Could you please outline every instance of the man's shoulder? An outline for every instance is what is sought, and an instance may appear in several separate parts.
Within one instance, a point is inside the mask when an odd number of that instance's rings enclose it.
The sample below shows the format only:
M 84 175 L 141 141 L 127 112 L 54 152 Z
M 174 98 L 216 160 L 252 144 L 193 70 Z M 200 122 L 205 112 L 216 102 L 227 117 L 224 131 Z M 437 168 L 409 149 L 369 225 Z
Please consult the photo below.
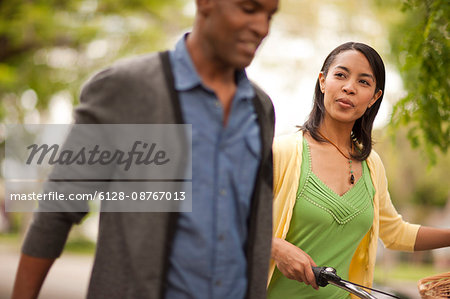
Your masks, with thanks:
M 76 115 L 77 120 L 81 122 L 89 122 L 93 121 L 101 123 L 145 123 L 152 121 L 163 122 L 170 118 L 173 112 L 168 104 L 168 99 L 170 99 L 170 93 L 166 78 L 166 74 L 161 60 L 157 52 L 144 55 L 123 59 L 118 61 L 112 65 L 98 72 L 85 82 L 81 89 L 80 98 L 80 105 L 77 106 Z
M 250 82 L 255 92 L 256 97 L 262 105 L 262 106 L 266 113 L 268 113 L 272 114 L 274 109 L 272 101 L 269 95 L 257 84 L 253 81 L 250 80 Z
M 160 57 L 159 56 L 160 52 L 154 52 L 136 56 L 128 57 L 120 59 L 109 67 L 119 72 L 126 72 L 144 70 L 150 67 L 157 67 L 161 65 Z
M 107 94 L 111 97 L 118 93 L 125 93 L 153 90 L 158 90 L 165 87 L 165 76 L 163 66 L 158 52 L 132 57 L 120 59 L 113 64 L 93 74 L 82 86 L 80 96 L 82 102 L 86 98 L 88 94 L 98 93 Z
M 250 81 L 250 82 L 255 91 L 256 95 L 260 98 L 265 101 L 270 101 L 271 103 L 271 100 L 269 96 L 258 84 L 251 80 Z
M 144 75 L 154 72 L 161 72 L 161 64 L 158 53 L 150 53 L 148 54 L 131 57 L 123 58 L 117 61 L 113 64 L 97 72 L 87 80 L 85 85 L 89 84 L 98 80 L 102 80 L 106 78 L 111 79 L 118 79 L 123 80 L 140 78 Z

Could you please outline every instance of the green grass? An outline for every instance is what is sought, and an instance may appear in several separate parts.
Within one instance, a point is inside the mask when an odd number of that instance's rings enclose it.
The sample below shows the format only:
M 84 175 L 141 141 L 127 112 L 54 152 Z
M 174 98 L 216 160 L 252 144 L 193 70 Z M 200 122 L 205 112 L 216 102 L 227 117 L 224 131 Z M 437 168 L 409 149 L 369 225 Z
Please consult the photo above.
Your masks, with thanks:
M 379 265 L 375 267 L 374 282 L 383 282 L 387 280 L 415 281 L 416 282 L 421 279 L 425 277 L 431 276 L 443 272 L 436 269 L 432 265 L 426 264 L 419 264 L 415 265 L 403 263 L 400 263 L 387 270 L 382 269 Z
M 95 251 L 96 244 L 90 240 L 80 237 L 69 237 L 64 249 L 64 252 L 75 253 L 73 254 L 94 255 Z M 4 246 L 10 247 L 14 250 L 19 250 L 22 245 L 22 239 L 18 233 L 0 233 L 0 244 Z
M 0 244 L 3 246 L 5 246 L 13 248 L 20 248 L 21 244 L 20 238 L 18 234 L 16 233 L 0 233 Z
M 78 238 L 74 239 L 69 239 L 67 243 L 66 244 L 64 251 L 67 252 L 79 254 L 83 254 L 92 255 L 95 253 L 96 244 L 93 242 L 89 240 L 81 238 Z

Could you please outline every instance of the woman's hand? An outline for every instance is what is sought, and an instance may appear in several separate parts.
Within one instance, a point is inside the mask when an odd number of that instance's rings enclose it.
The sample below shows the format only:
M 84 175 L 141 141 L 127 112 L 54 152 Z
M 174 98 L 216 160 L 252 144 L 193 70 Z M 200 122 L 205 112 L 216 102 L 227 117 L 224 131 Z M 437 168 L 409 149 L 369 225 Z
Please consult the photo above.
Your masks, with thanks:
M 312 268 L 313 266 L 317 266 L 310 256 L 302 250 L 294 245 L 284 240 L 277 238 L 272 238 L 272 257 L 275 261 L 277 267 L 283 275 L 290 279 L 296 280 L 312 286 L 316 291 L 318 288 Z

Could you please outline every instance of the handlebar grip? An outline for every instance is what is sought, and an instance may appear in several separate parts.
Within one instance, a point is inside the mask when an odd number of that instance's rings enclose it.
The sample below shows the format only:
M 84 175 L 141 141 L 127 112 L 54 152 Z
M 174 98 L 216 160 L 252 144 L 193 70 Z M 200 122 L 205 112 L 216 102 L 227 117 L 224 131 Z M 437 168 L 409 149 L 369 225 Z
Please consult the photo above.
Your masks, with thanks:
M 327 279 L 323 276 L 323 272 L 326 267 L 312 267 L 312 270 L 315 276 L 316 281 L 317 285 L 321 287 L 324 287 L 329 284 L 328 283 Z

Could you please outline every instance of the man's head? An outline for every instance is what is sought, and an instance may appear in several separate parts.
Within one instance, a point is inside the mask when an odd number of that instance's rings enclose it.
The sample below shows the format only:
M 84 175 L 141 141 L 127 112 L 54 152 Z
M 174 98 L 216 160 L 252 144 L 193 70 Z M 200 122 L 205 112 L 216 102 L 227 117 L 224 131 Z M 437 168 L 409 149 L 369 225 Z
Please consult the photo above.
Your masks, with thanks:
M 250 64 L 254 56 L 256 51 L 263 39 L 267 36 L 272 16 L 278 9 L 278 0 L 197 0 L 197 14 L 193 34 L 197 35 L 200 46 L 205 55 L 210 59 L 226 67 L 232 67 L 238 69 L 244 68 Z

